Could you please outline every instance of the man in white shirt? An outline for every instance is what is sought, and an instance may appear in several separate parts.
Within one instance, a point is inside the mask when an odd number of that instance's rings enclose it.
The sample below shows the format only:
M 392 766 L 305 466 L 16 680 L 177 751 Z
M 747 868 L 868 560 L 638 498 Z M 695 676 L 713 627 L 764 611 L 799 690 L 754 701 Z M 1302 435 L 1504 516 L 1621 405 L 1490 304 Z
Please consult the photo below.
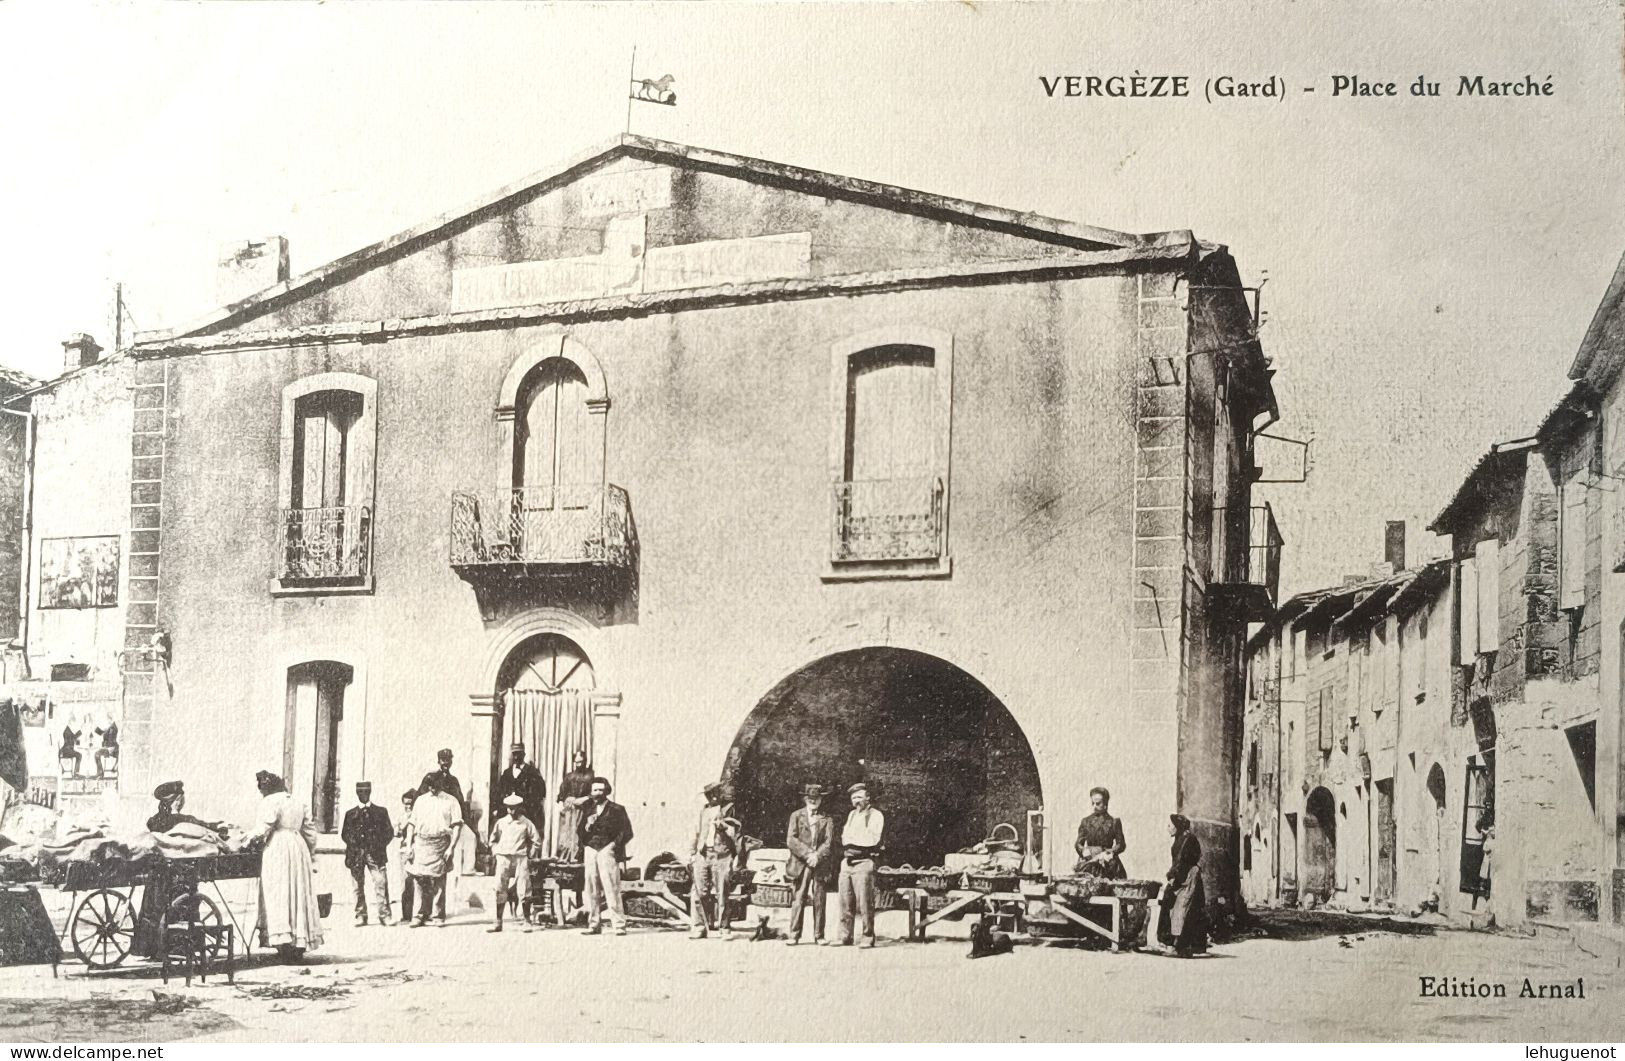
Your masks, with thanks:
M 848 788 L 853 808 L 846 820 L 842 835 L 843 856 L 839 876 L 839 891 L 841 903 L 841 946 L 852 946 L 855 915 L 861 914 L 863 929 L 861 947 L 874 948 L 876 940 L 874 913 L 875 899 L 874 870 L 883 842 L 884 816 L 878 808 L 873 806 L 867 786 L 861 782 Z

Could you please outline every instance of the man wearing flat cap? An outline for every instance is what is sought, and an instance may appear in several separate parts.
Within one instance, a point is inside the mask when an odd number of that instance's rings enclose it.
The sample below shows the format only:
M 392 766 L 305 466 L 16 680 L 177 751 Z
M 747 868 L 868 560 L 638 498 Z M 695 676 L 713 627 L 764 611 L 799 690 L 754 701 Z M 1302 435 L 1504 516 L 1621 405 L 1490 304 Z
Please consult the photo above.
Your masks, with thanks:
M 821 810 L 821 803 L 828 791 L 820 784 L 806 784 L 802 790 L 804 805 L 790 815 L 787 832 L 787 846 L 790 852 L 785 872 L 795 889 L 791 910 L 787 945 L 797 945 L 800 940 L 804 911 L 811 905 L 814 942 L 821 946 L 827 943 L 825 931 L 828 887 L 835 867 L 834 852 L 835 821 Z
M 217 822 L 208 822 L 180 812 L 186 803 L 183 783 L 179 780 L 162 783 L 154 790 L 153 795 L 159 805 L 157 812 L 147 820 L 147 829 L 154 833 L 166 833 L 178 825 L 191 824 L 209 829 L 225 836 L 225 827 Z
M 394 835 L 394 830 L 386 809 L 370 802 L 372 787 L 370 782 L 360 781 L 355 786 L 358 805 L 346 811 L 341 828 L 341 838 L 345 846 L 345 865 L 351 875 L 355 897 L 355 918 L 357 927 L 368 924 L 368 905 L 366 895 L 367 876 L 372 877 L 379 924 L 388 926 L 391 910 L 387 874 L 388 850 Z
M 881 811 L 873 806 L 868 786 L 861 782 L 850 786 L 849 793 L 853 809 L 846 819 L 841 838 L 843 855 L 839 876 L 839 889 L 841 900 L 842 933 L 840 945 L 852 946 L 855 917 L 861 915 L 863 933 L 860 946 L 872 949 L 876 944 L 874 915 L 875 897 L 874 873 L 877 859 L 882 849 L 885 820 Z
M 493 794 L 493 826 L 504 815 L 505 799 L 512 794 L 521 798 L 523 814 L 539 832 L 543 829 L 547 786 L 537 766 L 526 761 L 526 746 L 516 741 L 510 748 L 510 763 L 497 778 Z
M 690 860 L 692 885 L 690 908 L 691 938 L 704 938 L 712 924 L 719 925 L 722 940 L 732 939 L 727 909 L 728 883 L 737 853 L 741 827 L 734 815 L 731 790 L 720 782 L 713 782 L 704 786 L 703 792 L 706 802 L 690 845 Z

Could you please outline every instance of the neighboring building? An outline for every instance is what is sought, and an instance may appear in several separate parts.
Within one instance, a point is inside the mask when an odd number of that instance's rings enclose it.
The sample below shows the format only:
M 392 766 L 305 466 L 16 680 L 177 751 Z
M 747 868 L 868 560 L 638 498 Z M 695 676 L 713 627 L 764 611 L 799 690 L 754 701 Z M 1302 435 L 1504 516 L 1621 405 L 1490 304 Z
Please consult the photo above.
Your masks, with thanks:
M 1589 498 L 1588 518 L 1595 518 L 1597 528 L 1586 536 L 1596 541 L 1599 593 L 1593 597 L 1588 581 L 1586 607 L 1596 609 L 1585 648 L 1595 647 L 1596 684 L 1599 698 L 1594 724 L 1594 801 L 1595 850 L 1600 888 L 1600 917 L 1625 923 L 1625 775 L 1625 712 L 1622 708 L 1622 646 L 1625 642 L 1625 503 L 1620 488 L 1625 479 L 1625 391 L 1620 372 L 1625 363 L 1625 263 L 1622 259 L 1585 335 L 1568 375 L 1595 396 L 1596 432 L 1600 439 L 1591 472 L 1596 498 Z
M 639 859 L 680 845 L 704 781 L 731 779 L 748 831 L 777 845 L 802 780 L 878 782 L 889 822 L 889 861 L 927 864 L 1043 809 L 1052 868 L 1065 868 L 1090 785 L 1107 784 L 1127 827 L 1131 874 L 1160 877 L 1168 812 L 1191 816 L 1202 839 L 1213 898 L 1235 894 L 1245 626 L 1273 608 L 1281 539 L 1268 509 L 1251 501 L 1253 432 L 1278 416 L 1249 296 L 1227 251 L 1181 232 L 1136 236 L 629 135 L 609 148 L 294 279 L 285 278 L 190 327 L 142 339 L 132 353 L 127 579 L 123 613 L 126 792 L 136 798 L 161 777 L 184 777 L 194 806 L 241 819 L 252 811 L 254 770 L 279 769 L 331 830 L 357 778 L 391 793 L 419 779 L 445 745 L 479 814 L 509 740 L 524 739 L 554 789 L 573 749 L 584 748 L 633 813 Z M 235 247 L 222 264 L 236 273 L 286 261 L 285 244 Z
M 1412 909 L 1445 894 L 1455 850 L 1448 842 L 1442 780 L 1454 753 L 1448 731 L 1450 679 L 1445 638 L 1449 600 L 1449 564 L 1436 561 L 1348 581 L 1344 586 L 1294 595 L 1250 640 L 1242 806 L 1244 899 L 1254 905 L 1315 902 L 1351 909 Z
M 1286 727 L 1279 792 L 1248 783 L 1254 844 L 1280 809 L 1269 871 L 1255 865 L 1244 881 L 1248 899 L 1432 908 L 1456 918 L 1511 927 L 1537 922 L 1596 921 L 1608 916 L 1615 901 L 1618 653 L 1606 650 L 1605 597 L 1604 541 L 1618 541 L 1618 529 L 1603 530 L 1614 509 L 1600 392 L 1588 378 L 1580 378 L 1530 437 L 1497 444 L 1482 458 L 1429 528 L 1451 539 L 1451 560 L 1418 571 L 1294 597 L 1252 642 L 1248 742 L 1270 743 L 1277 720 Z
M 131 467 L 129 440 L 132 423 L 131 364 L 127 359 L 102 356 L 102 349 L 90 335 L 75 334 L 65 341 L 63 374 L 47 382 L 30 381 L 4 398 L 0 427 L 15 431 L 19 446 L 15 468 L 19 540 L 16 566 L 7 576 L 14 616 L 21 615 L 5 666 L 4 695 L 27 706 L 32 725 L 24 727 L 30 799 L 67 806 L 84 800 L 116 812 L 120 763 L 115 755 L 96 756 L 110 725 L 124 729 L 121 665 L 125 655 L 125 578 L 133 541 L 127 530 Z M 70 745 L 63 731 L 76 734 Z M 72 747 L 78 759 L 63 753 Z

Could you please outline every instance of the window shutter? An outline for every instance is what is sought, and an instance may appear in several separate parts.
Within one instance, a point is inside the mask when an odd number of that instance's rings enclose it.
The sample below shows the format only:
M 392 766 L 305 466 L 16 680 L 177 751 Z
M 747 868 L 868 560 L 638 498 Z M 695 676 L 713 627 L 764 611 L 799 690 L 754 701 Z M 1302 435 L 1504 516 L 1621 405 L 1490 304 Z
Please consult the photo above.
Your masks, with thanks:
M 1399 622 L 1396 617 L 1390 616 L 1383 620 L 1386 631 L 1384 647 L 1382 695 L 1379 707 L 1384 707 L 1395 703 L 1399 695 L 1401 654 Z
M 1560 609 L 1583 608 L 1585 601 L 1586 490 L 1584 482 L 1578 476 L 1563 486 L 1560 515 Z
M 1478 648 L 1478 578 L 1474 559 L 1464 559 L 1457 567 L 1457 595 L 1458 601 L 1457 628 L 1459 651 L 1458 662 L 1462 665 L 1472 665 L 1476 663 Z
M 1497 538 L 1478 543 L 1475 552 L 1478 580 L 1478 648 L 1481 653 L 1497 651 L 1501 643 L 1499 603 L 1500 569 Z

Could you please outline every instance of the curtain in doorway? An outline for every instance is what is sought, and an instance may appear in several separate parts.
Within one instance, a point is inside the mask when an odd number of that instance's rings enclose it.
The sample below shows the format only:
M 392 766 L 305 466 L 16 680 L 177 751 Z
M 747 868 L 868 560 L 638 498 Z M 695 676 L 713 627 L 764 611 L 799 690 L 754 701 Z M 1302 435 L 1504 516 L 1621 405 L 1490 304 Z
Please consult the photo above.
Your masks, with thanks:
M 516 741 L 524 744 L 531 761 L 536 765 L 547 785 L 547 809 L 543 822 L 534 823 L 543 831 L 543 849 L 550 857 L 556 850 L 558 822 L 557 798 L 562 780 L 570 768 L 572 757 L 577 750 L 585 750 L 589 763 L 593 762 L 592 722 L 593 712 L 590 691 L 569 689 L 554 692 L 536 689 L 514 689 L 505 693 L 503 754 Z

